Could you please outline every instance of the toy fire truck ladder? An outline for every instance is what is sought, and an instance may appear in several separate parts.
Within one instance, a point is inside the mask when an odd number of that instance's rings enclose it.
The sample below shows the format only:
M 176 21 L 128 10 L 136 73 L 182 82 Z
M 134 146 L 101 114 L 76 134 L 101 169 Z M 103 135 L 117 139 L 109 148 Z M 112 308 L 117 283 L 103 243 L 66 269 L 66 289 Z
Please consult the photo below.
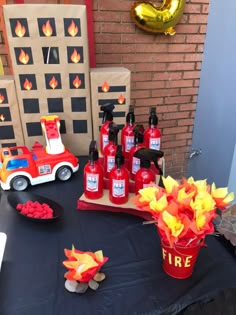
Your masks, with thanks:
M 59 154 L 64 152 L 65 148 L 62 142 L 60 132 L 60 120 L 58 116 L 54 115 L 49 115 L 47 116 L 42 116 L 40 119 L 41 124 L 43 132 L 44 132 L 46 141 L 46 152 L 49 154 Z

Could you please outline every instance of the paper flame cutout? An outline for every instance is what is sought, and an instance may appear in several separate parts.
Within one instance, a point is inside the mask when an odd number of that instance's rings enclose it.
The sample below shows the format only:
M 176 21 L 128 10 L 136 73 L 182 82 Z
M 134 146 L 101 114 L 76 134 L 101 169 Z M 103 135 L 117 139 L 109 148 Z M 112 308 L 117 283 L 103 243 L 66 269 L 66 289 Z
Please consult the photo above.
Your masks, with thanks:
M 105 81 L 102 86 L 102 91 L 106 93 L 107 92 L 109 91 L 110 87 L 106 81 Z
M 26 65 L 29 61 L 29 55 L 27 53 L 26 54 L 22 48 L 19 56 L 19 60 L 21 63 Z
M 43 24 L 42 29 L 43 32 L 46 37 L 50 37 L 52 35 L 53 31 L 52 26 L 51 28 L 50 22 L 51 21 L 47 20 L 46 24 Z
M 121 94 L 118 99 L 118 103 L 121 104 L 123 104 L 125 100 L 124 96 Z
M 23 86 L 25 90 L 31 90 L 32 87 L 32 83 L 26 78 Z
M 73 85 L 75 88 L 79 88 L 80 87 L 82 83 L 78 76 L 78 74 L 73 81 Z
M 5 120 L 5 118 L 3 114 L 0 114 L 0 120 L 3 121 Z
M 69 35 L 73 37 L 77 35 L 78 31 L 78 28 L 75 23 L 73 19 L 72 21 L 69 27 L 68 26 L 68 31 Z
M 3 95 L 0 93 L 0 104 L 3 103 L 4 99 L 5 99 Z
M 58 86 L 58 82 L 54 76 L 53 76 L 49 83 L 49 86 L 53 89 L 54 89 Z
M 80 54 L 76 51 L 78 50 L 74 49 L 70 59 L 72 59 L 70 60 L 74 63 L 78 63 L 80 60 Z
M 26 29 L 25 27 L 21 25 L 21 24 L 17 19 L 17 24 L 15 28 L 15 34 L 19 37 L 24 37 L 25 33 L 26 33 Z

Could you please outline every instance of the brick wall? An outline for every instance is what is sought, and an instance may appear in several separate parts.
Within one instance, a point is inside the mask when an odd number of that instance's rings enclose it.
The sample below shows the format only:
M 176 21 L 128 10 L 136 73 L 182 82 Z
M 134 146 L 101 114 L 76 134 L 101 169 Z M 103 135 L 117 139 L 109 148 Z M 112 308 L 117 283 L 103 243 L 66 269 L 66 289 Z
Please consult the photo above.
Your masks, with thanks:
M 194 118 L 196 107 L 203 50 L 207 24 L 209 0 L 187 0 L 183 16 L 181 20 L 176 27 L 177 34 L 173 36 L 166 36 L 162 34 L 153 35 L 142 31 L 136 27 L 130 18 L 130 9 L 135 0 L 120 1 L 116 0 L 93 0 L 93 11 L 96 67 L 109 66 L 123 66 L 131 70 L 131 94 L 132 104 L 135 105 L 136 121 L 142 123 L 147 127 L 149 107 L 156 106 L 159 119 L 159 126 L 162 132 L 162 149 L 165 153 L 166 165 L 166 173 L 175 177 L 179 178 L 186 173 L 187 159 L 189 151 L 191 147 Z M 0 53 L 2 57 L 6 75 L 11 71 L 8 65 L 6 50 L 3 43 L 1 34 Z M 28 1 L 24 3 L 63 3 L 63 1 Z M 66 1 L 72 3 L 79 3 L 79 1 Z M 162 1 L 151 1 L 157 4 Z M 15 1 L 7 1 L 8 5 Z

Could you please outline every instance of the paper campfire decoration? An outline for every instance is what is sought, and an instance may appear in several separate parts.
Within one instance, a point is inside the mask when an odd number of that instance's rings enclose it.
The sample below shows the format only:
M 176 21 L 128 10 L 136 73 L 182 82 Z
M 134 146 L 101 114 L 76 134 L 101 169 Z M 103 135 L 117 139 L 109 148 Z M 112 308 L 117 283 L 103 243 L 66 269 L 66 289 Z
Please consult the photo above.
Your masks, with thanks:
M 101 250 L 94 252 L 83 252 L 74 248 L 73 245 L 71 250 L 67 249 L 64 250 L 65 255 L 67 258 L 67 260 L 63 261 L 63 265 L 68 269 L 64 276 L 66 279 L 65 284 L 65 288 L 70 292 L 85 293 L 89 287 L 94 290 L 97 290 L 99 286 L 99 282 L 103 281 L 105 278 L 105 274 L 99 272 L 102 266 L 107 262 L 108 258 L 103 256 L 103 252 Z

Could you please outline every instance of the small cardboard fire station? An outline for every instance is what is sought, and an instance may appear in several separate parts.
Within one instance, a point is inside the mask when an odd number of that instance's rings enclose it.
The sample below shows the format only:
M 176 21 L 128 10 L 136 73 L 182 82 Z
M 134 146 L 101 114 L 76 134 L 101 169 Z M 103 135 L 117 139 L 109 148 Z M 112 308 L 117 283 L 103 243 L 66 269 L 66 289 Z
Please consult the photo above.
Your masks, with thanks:
M 45 142 L 39 118 L 44 115 L 58 115 L 60 119 L 60 131 L 64 145 L 77 155 L 88 155 L 88 145 L 93 138 L 98 141 L 99 127 L 102 122 L 102 114 L 99 107 L 106 102 L 111 102 L 116 106 L 114 117 L 115 123 L 125 125 L 125 117 L 130 101 L 130 70 L 123 68 L 106 68 L 92 69 L 90 74 L 89 63 L 86 6 L 82 5 L 55 5 L 45 4 L 23 4 L 21 5 L 3 5 L 3 12 L 14 76 L 16 91 L 18 102 L 19 121 L 21 125 L 18 129 L 18 133 L 23 132 L 23 137 L 19 134 L 18 138 L 14 138 L 14 144 L 22 145 L 22 138 L 26 146 L 31 147 L 35 141 Z M 7 136 L 0 139 L 2 143 L 8 142 Z M 3 135 L 7 134 L 5 129 Z M 14 106 L 10 103 L 9 107 Z

